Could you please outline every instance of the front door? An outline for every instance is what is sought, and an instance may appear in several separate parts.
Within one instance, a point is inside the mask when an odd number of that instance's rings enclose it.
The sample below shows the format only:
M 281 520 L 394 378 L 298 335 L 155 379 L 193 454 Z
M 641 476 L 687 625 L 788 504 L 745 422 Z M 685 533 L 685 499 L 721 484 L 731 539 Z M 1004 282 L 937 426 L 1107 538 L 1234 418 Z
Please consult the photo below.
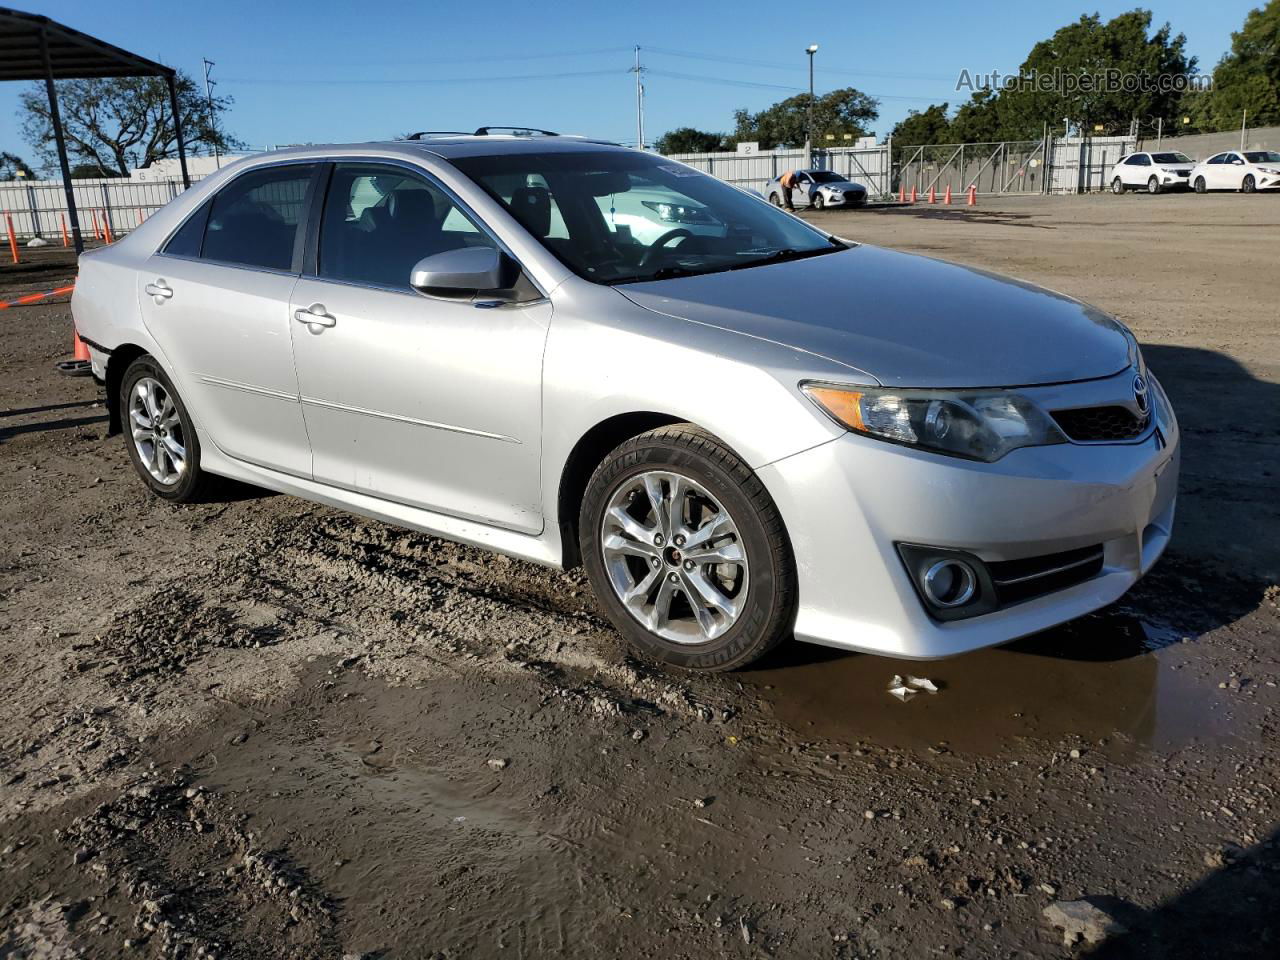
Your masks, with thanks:
M 199 427 L 219 449 L 234 458 L 303 477 L 311 476 L 311 453 L 302 415 L 292 354 L 289 303 L 297 278 L 293 268 L 313 165 L 286 165 L 253 170 L 230 182 L 185 223 L 138 274 L 138 295 L 145 325 L 163 352 L 163 360 Z
M 315 480 L 366 494 L 529 533 L 542 530 L 540 463 L 542 354 L 551 314 L 549 301 L 481 308 L 470 302 L 429 299 L 407 286 L 411 269 L 420 258 L 460 246 L 497 245 L 447 193 L 427 177 L 401 167 L 354 162 L 334 165 L 323 209 L 314 275 L 304 275 L 294 290 L 290 307 L 292 336 L 305 419 L 313 447 Z

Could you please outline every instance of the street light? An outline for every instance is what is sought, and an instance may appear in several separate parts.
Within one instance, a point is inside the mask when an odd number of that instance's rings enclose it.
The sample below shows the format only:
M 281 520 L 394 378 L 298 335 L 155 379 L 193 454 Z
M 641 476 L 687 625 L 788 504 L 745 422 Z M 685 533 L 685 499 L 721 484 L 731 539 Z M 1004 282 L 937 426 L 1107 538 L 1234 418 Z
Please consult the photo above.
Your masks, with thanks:
M 814 86 L 814 55 L 818 49 L 818 44 L 811 44 L 805 49 L 809 59 L 809 91 L 810 95 L 808 103 L 805 152 L 806 158 L 806 166 L 812 166 L 812 149 Z

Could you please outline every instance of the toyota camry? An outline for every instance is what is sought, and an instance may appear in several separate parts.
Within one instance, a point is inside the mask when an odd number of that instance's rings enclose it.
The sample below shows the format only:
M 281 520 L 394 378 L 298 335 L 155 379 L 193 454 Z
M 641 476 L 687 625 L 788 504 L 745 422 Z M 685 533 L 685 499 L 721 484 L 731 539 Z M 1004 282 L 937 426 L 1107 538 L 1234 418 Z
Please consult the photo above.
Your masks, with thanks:
M 583 563 L 602 610 L 643 655 L 685 668 L 739 668 L 787 638 L 908 658 L 946 657 L 1039 631 L 1114 602 L 1155 563 L 1171 537 L 1179 461 L 1179 427 L 1132 333 L 1114 317 L 1068 296 L 979 270 L 838 238 L 719 180 L 664 157 L 583 138 L 481 129 L 474 135 L 424 134 L 405 141 L 290 149 L 239 160 L 185 192 L 124 239 L 83 256 L 73 302 L 74 319 L 138 477 L 156 496 L 179 503 L 203 497 L 214 474 L 559 568 Z

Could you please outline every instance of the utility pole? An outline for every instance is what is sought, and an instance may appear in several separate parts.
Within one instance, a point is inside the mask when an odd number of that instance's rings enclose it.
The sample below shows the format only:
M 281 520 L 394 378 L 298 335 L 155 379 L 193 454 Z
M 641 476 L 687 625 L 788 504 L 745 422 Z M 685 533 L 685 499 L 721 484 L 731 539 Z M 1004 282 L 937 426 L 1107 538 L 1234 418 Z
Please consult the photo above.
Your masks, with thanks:
M 1162 145 L 1162 117 L 1157 117 L 1157 150 L 1160 150 Z
M 1244 152 L 1246 145 L 1247 123 L 1247 109 L 1242 112 L 1242 118 L 1241 137 L 1240 150 Z
M 641 150 L 645 150 L 644 121 L 644 88 L 642 80 L 643 68 L 640 61 L 640 45 L 635 45 L 635 64 L 631 72 L 635 73 L 636 85 L 636 113 L 637 135 L 637 147 Z
M 211 80 L 210 75 L 215 63 L 205 58 L 203 61 L 209 117 L 208 121 L 211 132 L 216 133 L 216 119 L 212 94 L 212 87 L 217 84 Z M 216 169 L 220 169 L 220 155 L 215 136 L 213 145 Z
M 805 153 L 807 167 L 812 167 L 813 163 L 812 147 L 813 125 L 814 81 L 814 56 L 818 49 L 818 45 L 812 44 L 806 48 L 809 62 L 809 95 L 807 117 Z

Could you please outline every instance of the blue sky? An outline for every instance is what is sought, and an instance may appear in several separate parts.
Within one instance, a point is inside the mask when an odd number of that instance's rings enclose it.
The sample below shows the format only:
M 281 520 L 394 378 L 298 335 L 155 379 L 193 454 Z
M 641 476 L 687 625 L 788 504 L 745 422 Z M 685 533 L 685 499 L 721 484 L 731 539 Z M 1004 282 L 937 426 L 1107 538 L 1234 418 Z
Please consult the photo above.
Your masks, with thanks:
M 520 123 L 632 142 L 636 134 L 632 47 L 639 43 L 646 74 L 646 138 L 680 125 L 728 131 L 737 106 L 755 110 L 808 87 L 805 46 L 817 42 L 817 91 L 852 85 L 881 99 L 880 137 L 910 109 L 966 98 L 954 90 L 958 72 L 1014 72 L 1033 44 L 1087 11 L 1113 17 L 1138 3 L 979 2 L 960 4 L 923 0 L 904 5 L 823 2 L 819 0 L 656 3 L 543 0 L 470 2 L 219 0 L 205 3 L 143 0 L 90 3 L 83 0 L 4 0 L 8 5 L 41 14 L 200 76 L 203 56 L 214 60 L 217 92 L 235 97 L 228 127 L 250 145 L 379 139 L 418 129 L 470 129 L 482 124 Z M 1189 51 L 1211 70 L 1256 0 L 1177 0 L 1150 5 L 1157 24 L 1168 21 L 1188 38 Z M 16 122 L 17 83 L 0 87 L 0 147 L 31 157 Z

